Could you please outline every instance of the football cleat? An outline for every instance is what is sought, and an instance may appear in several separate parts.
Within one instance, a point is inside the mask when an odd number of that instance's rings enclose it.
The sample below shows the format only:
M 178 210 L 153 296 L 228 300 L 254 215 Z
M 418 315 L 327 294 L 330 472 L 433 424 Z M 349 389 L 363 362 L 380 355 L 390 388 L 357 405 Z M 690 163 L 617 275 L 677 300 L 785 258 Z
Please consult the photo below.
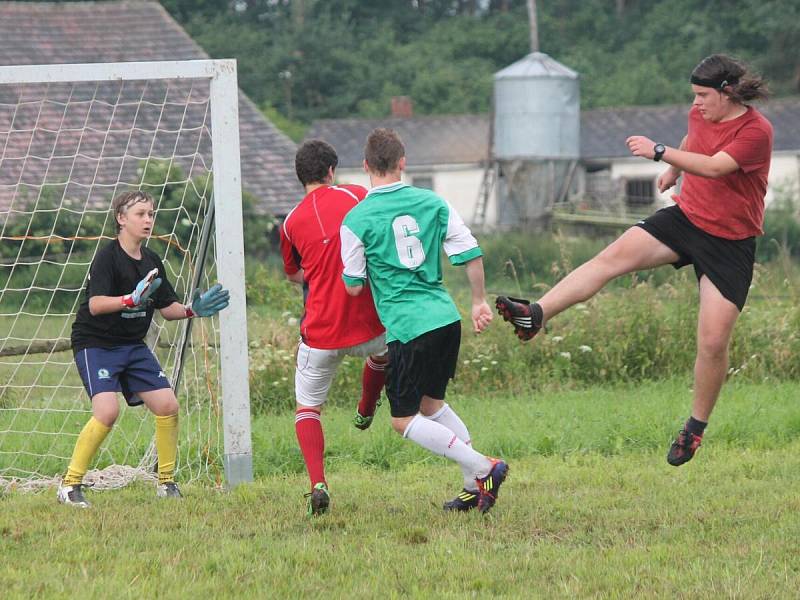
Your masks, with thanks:
M 491 466 L 489 473 L 485 477 L 476 479 L 479 491 L 478 507 L 479 513 L 486 513 L 495 504 L 499 491 L 500 487 L 505 480 L 508 474 L 509 468 L 508 464 L 501 460 L 490 458 Z
M 514 326 L 515 333 L 520 340 L 525 341 L 532 339 L 541 329 L 541 322 L 542 320 L 541 309 L 538 310 L 540 314 L 536 315 L 539 324 L 534 322 L 533 307 L 528 300 L 514 298 L 503 296 L 496 297 L 495 305 L 500 315 Z
M 60 485 L 57 494 L 58 503 L 75 506 L 81 508 L 88 508 L 92 505 L 85 499 L 83 492 L 84 484 L 75 484 L 70 486 Z
M 156 489 L 156 493 L 157 497 L 164 498 L 181 498 L 182 495 L 176 483 L 174 482 L 166 482 L 158 485 Z
M 353 422 L 354 426 L 358 429 L 362 431 L 368 429 L 371 425 L 373 420 L 373 416 L 363 416 L 357 411 L 354 417 Z
M 685 429 L 681 429 L 678 434 L 677 438 L 673 442 L 668 453 L 667 458 L 668 463 L 673 466 L 679 466 L 691 460 L 701 444 L 702 439 L 702 435 L 697 435 L 689 432 Z
M 456 511 L 465 512 L 478 507 L 479 499 L 479 490 L 467 490 L 465 487 L 455 498 L 443 504 L 443 510 L 448 511 Z
M 330 497 L 328 489 L 324 482 L 320 482 L 315 484 L 311 492 L 305 495 L 307 499 L 307 514 L 309 517 L 323 514 L 327 512 L 330 504 Z

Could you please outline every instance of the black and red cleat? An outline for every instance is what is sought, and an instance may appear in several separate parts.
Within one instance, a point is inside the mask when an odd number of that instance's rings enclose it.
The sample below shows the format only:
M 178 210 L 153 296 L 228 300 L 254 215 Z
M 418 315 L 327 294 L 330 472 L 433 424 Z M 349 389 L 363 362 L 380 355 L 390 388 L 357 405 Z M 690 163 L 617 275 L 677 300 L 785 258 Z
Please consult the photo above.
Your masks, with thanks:
M 479 490 L 467 490 L 465 487 L 456 497 L 451 500 L 444 503 L 443 510 L 450 512 L 450 511 L 465 512 L 477 508 L 479 504 Z
M 509 470 L 508 464 L 502 460 L 490 458 L 491 466 L 489 473 L 484 477 L 476 479 L 479 491 L 478 504 L 478 512 L 485 513 L 494 506 L 501 486 L 507 477 Z
M 670 448 L 667 458 L 668 463 L 673 466 L 679 466 L 687 462 L 693 458 L 702 441 L 702 435 L 698 435 L 690 432 L 685 429 L 681 429 L 677 437 L 673 442 Z
M 541 309 L 535 304 L 533 305 L 527 300 L 503 296 L 496 297 L 495 304 L 499 314 L 507 321 L 513 325 L 515 333 L 520 340 L 525 341 L 532 339 L 541 329 L 542 318 Z M 535 309 L 538 309 L 538 314 L 535 314 Z

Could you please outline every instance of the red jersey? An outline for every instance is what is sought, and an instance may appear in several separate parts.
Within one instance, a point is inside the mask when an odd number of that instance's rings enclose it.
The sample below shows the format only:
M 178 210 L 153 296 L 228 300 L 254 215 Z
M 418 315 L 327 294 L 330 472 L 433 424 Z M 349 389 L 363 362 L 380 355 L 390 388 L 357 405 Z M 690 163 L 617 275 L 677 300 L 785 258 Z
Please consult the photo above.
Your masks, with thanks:
M 732 157 L 740 168 L 727 175 L 716 178 L 701 177 L 684 172 L 680 193 L 672 197 L 690 221 L 697 227 L 714 236 L 735 240 L 743 239 L 763 234 L 764 202 L 770 165 L 773 136 L 773 130 L 769 121 L 759 112 L 750 106 L 743 115 L 729 121 L 714 123 L 705 120 L 694 106 L 689 113 L 688 135 L 685 150 L 711 156 L 722 150 Z
M 368 285 L 359 296 L 353 297 L 348 295 L 341 277 L 343 266 L 341 260 L 340 228 L 345 215 L 366 196 L 367 190 L 361 186 L 347 185 L 343 186 L 322 186 L 309 193 L 286 217 L 280 229 L 281 249 L 285 272 L 291 275 L 303 268 L 305 313 L 301 321 L 301 337 L 308 346 L 320 349 L 340 349 L 360 344 L 376 337 L 384 331 L 376 312 Z

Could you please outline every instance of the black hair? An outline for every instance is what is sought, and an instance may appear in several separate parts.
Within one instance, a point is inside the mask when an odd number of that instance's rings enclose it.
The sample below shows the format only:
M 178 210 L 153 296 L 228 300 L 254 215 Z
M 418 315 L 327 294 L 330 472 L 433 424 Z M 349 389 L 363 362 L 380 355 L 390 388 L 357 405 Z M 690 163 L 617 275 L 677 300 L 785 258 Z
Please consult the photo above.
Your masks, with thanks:
M 295 161 L 295 168 L 297 176 L 303 186 L 315 183 L 324 183 L 331 168 L 335 169 L 338 164 L 338 157 L 334 148 L 325 141 L 317 139 L 305 141 L 296 152 Z

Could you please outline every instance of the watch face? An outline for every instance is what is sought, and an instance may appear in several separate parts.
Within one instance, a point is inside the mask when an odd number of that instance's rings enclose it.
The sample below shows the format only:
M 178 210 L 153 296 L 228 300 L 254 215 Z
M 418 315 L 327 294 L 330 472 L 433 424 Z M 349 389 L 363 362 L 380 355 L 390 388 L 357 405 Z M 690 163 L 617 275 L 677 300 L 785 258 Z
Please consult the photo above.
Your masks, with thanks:
M 664 153 L 665 151 L 665 146 L 662 144 L 656 144 L 654 148 L 654 151 L 657 153 Z

